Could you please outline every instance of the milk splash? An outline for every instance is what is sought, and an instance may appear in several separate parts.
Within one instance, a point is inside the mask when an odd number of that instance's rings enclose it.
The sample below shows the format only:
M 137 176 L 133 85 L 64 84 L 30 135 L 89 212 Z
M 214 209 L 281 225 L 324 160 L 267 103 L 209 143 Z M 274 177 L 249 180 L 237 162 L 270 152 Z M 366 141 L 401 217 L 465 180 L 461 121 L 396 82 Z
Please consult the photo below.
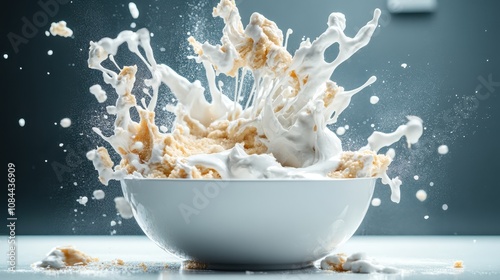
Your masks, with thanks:
M 108 113 L 116 116 L 113 135 L 106 136 L 97 128 L 92 129 L 109 143 L 122 158 L 121 163 L 115 166 L 105 148 L 101 147 L 88 153 L 87 157 L 92 160 L 102 183 L 107 184 L 110 179 L 160 177 L 243 179 L 290 178 L 322 179 L 335 178 L 378 177 L 392 188 L 392 201 L 399 202 L 401 181 L 397 178 L 390 179 L 386 172 L 392 158 L 376 154 L 380 148 L 390 145 L 405 136 L 409 146 L 417 142 L 423 131 L 421 118 L 410 116 L 407 123 L 391 133 L 374 132 L 368 139 L 368 145 L 355 152 L 343 152 L 341 141 L 326 125 L 336 123 L 340 115 L 348 106 L 353 95 L 375 82 L 377 77 L 372 76 L 360 87 L 347 91 L 330 79 L 336 68 L 369 42 L 377 25 L 381 12 L 376 8 L 372 19 L 352 38 L 345 35 L 346 19 L 342 13 L 331 13 L 326 31 L 313 41 L 304 40 L 293 56 L 286 51 L 282 32 L 274 23 L 258 13 L 252 14 L 248 26 L 244 29 L 235 2 L 231 0 L 221 0 L 213 12 L 213 16 L 222 18 L 225 24 L 220 44 L 199 43 L 192 36 L 189 40 L 197 56 L 193 58 L 204 66 L 212 102 L 206 101 L 204 88 L 199 81 L 190 82 L 166 65 L 157 63 L 154 58 L 148 30 L 123 31 L 115 38 L 104 38 L 97 42 L 90 42 L 88 67 L 102 71 L 104 82 L 113 87 L 118 95 L 115 106 L 107 106 Z M 140 58 L 152 75 L 143 81 L 151 90 L 137 103 L 133 92 L 137 69 L 136 65 L 120 67 L 113 60 L 121 44 L 127 44 L 129 50 Z M 178 100 L 178 104 L 167 107 L 177 115 L 170 134 L 160 132 L 154 121 L 159 89 L 162 84 L 167 85 Z M 234 101 L 223 92 L 216 78 L 220 73 L 236 78 Z M 331 62 L 325 61 L 324 54 L 327 48 L 335 44 L 339 45 L 339 55 Z M 254 83 L 249 93 L 241 91 L 245 75 L 252 75 Z M 109 59 L 120 69 L 119 73 L 102 66 L 102 62 Z M 135 122 L 130 116 L 131 107 L 139 112 L 140 122 Z M 247 100 L 245 104 L 239 103 L 241 99 Z

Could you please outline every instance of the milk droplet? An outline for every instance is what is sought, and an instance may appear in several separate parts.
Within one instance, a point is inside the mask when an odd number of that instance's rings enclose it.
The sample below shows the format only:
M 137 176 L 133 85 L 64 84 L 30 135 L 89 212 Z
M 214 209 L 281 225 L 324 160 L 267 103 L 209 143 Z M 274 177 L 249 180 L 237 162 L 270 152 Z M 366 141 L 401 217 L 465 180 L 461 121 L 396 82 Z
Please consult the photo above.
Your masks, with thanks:
M 110 222 L 110 224 L 112 227 L 116 225 L 116 222 L 114 220 Z
M 60 123 L 61 127 L 66 128 L 70 127 L 71 125 L 71 119 L 67 118 L 62 118 L 64 119 L 61 119 Z
M 416 174 L 413 178 L 415 179 L 413 180 L 419 180 L 419 176 L 417 175 Z
M 377 104 L 379 101 L 379 97 L 377 96 L 371 96 L 370 99 L 370 103 L 373 104 Z
M 64 145 L 65 144 L 61 143 L 60 142 L 59 147 L 63 147 Z
M 88 198 L 85 196 L 80 196 L 78 200 L 77 198 L 77 202 L 81 204 L 82 205 L 86 206 L 87 201 L 88 203 Z
M 25 125 L 25 120 L 22 118 L 20 118 L 18 122 L 20 127 L 24 127 Z
M 129 203 L 123 198 L 125 197 L 116 197 L 115 200 L 114 198 L 115 206 L 121 217 L 125 219 L 129 219 L 133 217 L 133 215 L 132 210 Z
M 50 36 L 50 32 L 49 31 L 45 31 L 45 34 L 48 38 Z
M 165 126 L 161 125 L 160 127 L 160 131 L 162 131 L 164 133 L 168 132 L 168 128 Z
M 90 93 L 94 95 L 99 103 L 102 103 L 106 101 L 107 99 L 107 95 L 106 93 L 99 84 L 95 84 L 89 88 Z
M 408 65 L 406 63 L 402 63 L 401 66 L 403 68 L 407 68 Z
M 389 158 L 393 159 L 395 158 L 395 154 L 396 154 L 394 149 L 393 148 L 389 148 L 387 152 L 386 151 L 386 156 L 391 157 Z
M 97 200 L 99 200 L 104 199 L 105 195 L 105 192 L 102 190 L 95 190 L 93 193 L 93 197 Z
M 448 205 L 447 204 L 443 204 L 442 206 L 442 210 L 446 211 L 447 209 L 448 211 Z
M 3 55 L 4 59 L 8 59 L 8 54 L 5 54 Z
M 431 187 L 434 186 L 434 182 L 430 182 L 430 184 L 429 184 Z
M 371 202 L 371 205 L 375 207 L 377 207 L 381 205 L 381 200 L 378 198 L 373 198 Z
M 134 2 L 130 2 L 128 5 L 131 16 L 135 19 L 137 19 L 139 16 L 139 11 L 135 3 Z
M 429 219 L 429 215 L 426 215 L 425 214 L 424 219 L 428 220 L 426 219 Z
M 133 21 L 130 25 L 131 28 L 136 28 L 136 23 L 134 22 Z
M 438 153 L 442 155 L 444 155 L 448 153 L 449 151 L 449 149 L 447 145 L 442 145 L 438 147 Z
M 416 198 L 420 201 L 422 202 L 426 200 L 427 198 L 427 194 L 425 190 L 418 190 L 416 193 Z
M 340 136 L 345 134 L 346 130 L 344 127 L 338 127 L 336 131 L 336 134 Z
M 53 52 L 52 50 L 48 50 L 47 54 L 50 56 L 54 53 Z
M 350 127 L 349 125 L 345 125 L 344 127 L 347 131 Z

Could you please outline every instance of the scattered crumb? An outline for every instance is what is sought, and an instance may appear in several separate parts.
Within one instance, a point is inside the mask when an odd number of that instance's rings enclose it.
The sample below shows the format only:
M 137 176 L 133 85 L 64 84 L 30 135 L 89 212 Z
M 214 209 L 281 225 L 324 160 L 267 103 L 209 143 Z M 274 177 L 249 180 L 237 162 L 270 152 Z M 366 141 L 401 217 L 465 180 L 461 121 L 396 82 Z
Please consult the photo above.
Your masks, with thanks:
M 394 274 L 401 272 L 397 269 L 392 267 L 388 267 L 381 265 L 375 260 L 367 257 L 365 253 L 355 253 L 348 257 L 346 254 L 341 253 L 327 256 L 321 262 L 319 267 L 323 270 L 329 270 L 339 272 L 346 272 L 348 271 L 354 273 L 379 273 Z
M 67 23 L 64 21 L 60 21 L 56 23 L 54 22 L 52 23 L 50 29 L 50 33 L 54 36 L 58 35 L 59 36 L 66 37 L 70 37 L 73 35 L 73 31 L 69 28 L 67 27 Z
M 347 259 L 347 255 L 343 253 L 339 253 L 341 254 L 332 255 L 328 256 L 322 260 L 320 265 L 321 269 L 326 270 L 330 270 L 340 272 L 344 272 L 343 264 L 345 263 Z
M 116 259 L 112 261 L 112 264 L 122 266 L 124 265 L 124 261 L 121 259 Z
M 85 266 L 93 262 L 97 262 L 99 258 L 93 258 L 81 251 L 72 246 L 60 246 L 52 249 L 43 260 L 32 265 L 32 266 L 37 268 L 54 269 L 60 269 L 68 267 L 79 266 Z
M 183 267 L 184 269 L 195 270 L 204 270 L 208 268 L 208 265 L 205 263 L 198 262 L 196 261 L 189 260 L 184 262 L 183 263 Z
M 148 270 L 148 267 L 145 263 L 141 262 L 138 266 L 145 272 Z

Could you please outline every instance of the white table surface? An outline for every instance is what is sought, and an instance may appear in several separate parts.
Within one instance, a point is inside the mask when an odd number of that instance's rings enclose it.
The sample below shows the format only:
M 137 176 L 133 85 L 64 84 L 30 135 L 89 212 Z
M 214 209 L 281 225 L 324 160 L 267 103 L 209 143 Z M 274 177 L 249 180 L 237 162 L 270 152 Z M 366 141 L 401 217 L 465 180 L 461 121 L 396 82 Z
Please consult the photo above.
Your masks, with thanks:
M 213 279 L 237 279 L 241 278 L 276 279 L 496 279 L 500 279 L 500 236 L 467 236 L 463 237 L 453 236 L 355 236 L 337 251 L 349 254 L 357 252 L 365 252 L 381 264 L 401 269 L 400 274 L 359 274 L 330 272 L 312 268 L 291 271 L 253 272 L 198 271 L 183 269 L 181 260 L 163 251 L 144 236 L 17 236 L 17 272 L 8 272 L 5 254 L 8 245 L 6 236 L 1 236 L 0 241 L 0 249 L 3 255 L 0 265 L 0 279 L 126 279 L 130 278 L 141 279 L 190 279 L 194 278 Z M 34 269 L 29 265 L 42 259 L 51 248 L 60 245 L 72 245 L 90 255 L 99 258 L 99 262 L 93 265 L 76 269 L 70 269 L 55 271 L 43 271 Z M 125 262 L 124 266 L 110 265 L 112 260 L 120 258 Z M 461 259 L 465 266 L 461 269 L 453 268 L 453 263 Z M 139 264 L 144 263 L 147 268 L 146 272 Z

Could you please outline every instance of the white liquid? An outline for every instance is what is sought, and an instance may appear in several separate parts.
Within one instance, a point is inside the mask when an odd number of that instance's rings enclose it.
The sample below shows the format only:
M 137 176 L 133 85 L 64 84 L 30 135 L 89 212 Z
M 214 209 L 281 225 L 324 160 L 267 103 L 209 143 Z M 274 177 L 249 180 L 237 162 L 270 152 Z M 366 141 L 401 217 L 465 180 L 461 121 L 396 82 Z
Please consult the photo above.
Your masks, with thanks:
M 114 200 L 116 208 L 121 217 L 125 219 L 129 219 L 133 217 L 132 209 L 131 208 L 129 204 L 125 199 L 124 197 L 116 197 Z
M 62 120 L 61 118 L 60 125 L 61 127 L 66 128 L 70 127 L 72 122 L 71 123 L 71 119 L 67 118 L 63 118 Z
M 8 57 L 8 54 L 5 54 L 3 55 L 4 59 L 8 59 L 9 55 Z
M 404 64 L 401 64 L 402 69 L 403 68 L 407 68 L 408 65 L 406 63 L 402 63 Z
M 54 53 L 53 52 L 52 50 L 48 50 L 47 54 L 50 56 Z
M 338 127 L 336 131 L 337 135 L 341 136 L 345 134 L 346 130 L 344 127 Z
M 377 96 L 371 96 L 370 99 L 370 103 L 373 104 L 377 104 L 379 101 L 379 97 Z
M 87 157 L 92 160 L 101 180 L 105 184 L 112 179 L 119 179 L 127 176 L 142 178 L 149 175 L 152 167 L 162 163 L 166 135 L 159 132 L 152 116 L 157 104 L 159 88 L 162 83 L 169 87 L 178 101 L 175 105 L 170 104 L 166 107 L 176 114 L 174 133 L 188 133 L 192 130 L 207 131 L 211 126 L 223 123 L 242 132 L 248 127 L 257 129 L 256 141 L 265 145 L 267 152 L 260 154 L 247 154 L 243 145 L 237 144 L 232 148 L 217 152 L 196 154 L 176 159 L 177 168 L 181 168 L 188 178 L 192 178 L 197 166 L 213 169 L 224 179 L 306 178 L 311 179 L 327 179 L 329 173 L 338 169 L 343 151 L 341 142 L 335 133 L 327 128 L 327 124 L 334 124 L 349 104 L 352 96 L 377 80 L 373 76 L 357 89 L 345 90 L 329 79 L 339 65 L 368 43 L 378 23 L 381 11 L 376 9 L 372 19 L 351 39 L 343 33 L 346 26 L 345 15 L 333 12 L 328 19 L 328 29 L 312 42 L 308 40 L 303 41 L 293 57 L 284 48 L 283 32 L 257 12 L 253 14 L 247 27 L 243 28 L 238 10 L 232 1 L 223 0 L 216 7 L 213 14 L 223 19 L 226 25 L 220 45 L 202 44 L 190 37 L 190 42 L 198 55 L 195 60 L 205 67 L 212 102 L 205 101 L 204 89 L 199 81 L 191 82 L 181 76 L 168 66 L 155 61 L 150 43 L 150 33 L 145 29 L 121 32 L 116 38 L 105 38 L 97 42 L 91 42 L 88 63 L 89 67 L 101 71 L 105 82 L 116 90 L 118 97 L 115 106 L 107 106 L 108 113 L 116 115 L 114 135 L 104 136 L 99 128 L 92 129 L 118 151 L 127 151 L 121 157 L 135 170 L 133 174 L 127 174 L 125 169 L 112 167 L 106 150 L 88 152 Z M 377 152 L 380 148 L 393 144 L 405 135 L 409 147 L 418 141 L 423 132 L 421 119 L 409 115 L 407 124 L 399 126 L 393 133 L 374 132 L 368 139 L 368 144 L 354 155 L 364 162 L 363 169 L 356 173 L 358 177 L 381 177 L 383 183 L 391 186 L 391 199 L 396 202 L 400 201 L 399 178 L 389 178 L 385 168 L 373 175 L 371 171 L 373 156 L 363 153 L 369 151 Z M 150 71 L 152 78 L 144 80 L 145 85 L 150 87 L 151 97 L 141 99 L 140 106 L 130 96 L 135 83 L 137 67 L 124 67 L 120 75 L 100 64 L 108 58 L 113 59 L 121 44 L 127 44 L 129 50 L 139 57 Z M 246 93 L 236 86 L 234 101 L 223 93 L 215 77 L 221 73 L 236 77 L 237 84 L 247 74 L 253 76 L 255 83 L 251 91 Z M 137 130 L 139 126 L 147 130 L 145 150 L 133 152 Z M 339 55 L 331 62 L 325 62 L 323 52 L 333 44 L 339 44 Z M 136 109 L 141 117 L 141 124 L 132 120 L 128 111 L 132 108 Z M 263 57 L 256 45 L 248 42 L 263 42 L 267 49 Z M 238 102 L 245 94 L 248 100 L 245 105 Z M 247 45 L 249 53 L 237 49 Z
M 95 190 L 93 193 L 93 197 L 97 200 L 101 200 L 105 198 L 105 192 L 102 190 Z
M 418 190 L 416 193 L 416 198 L 420 201 L 422 202 L 426 200 L 427 198 L 427 194 L 425 190 Z
M 446 211 L 447 209 L 448 211 L 448 205 L 447 204 L 443 204 L 442 206 L 442 210 Z
M 94 95 L 100 104 L 106 101 L 107 100 L 107 96 L 105 91 L 102 89 L 100 85 L 97 84 L 92 86 L 89 89 L 90 93 Z
M 139 11 L 135 3 L 131 2 L 128 5 L 129 10 L 131 15 L 134 19 L 137 19 L 139 16 Z
M 438 147 L 438 153 L 442 155 L 444 155 L 448 153 L 449 151 L 449 149 L 447 145 L 442 145 Z
M 386 153 L 386 155 L 392 159 L 394 159 L 396 155 L 396 153 L 394 149 L 393 148 L 389 148 Z
M 381 205 L 381 200 L 378 198 L 373 198 L 371 202 L 371 205 L 375 207 L 377 207 Z
M 86 206 L 87 201 L 88 203 L 88 198 L 85 196 L 80 196 L 77 200 L 78 203 L 84 206 Z
M 25 123 L 25 119 L 21 118 L 18 120 L 18 122 L 20 127 L 24 127 L 26 122 Z

